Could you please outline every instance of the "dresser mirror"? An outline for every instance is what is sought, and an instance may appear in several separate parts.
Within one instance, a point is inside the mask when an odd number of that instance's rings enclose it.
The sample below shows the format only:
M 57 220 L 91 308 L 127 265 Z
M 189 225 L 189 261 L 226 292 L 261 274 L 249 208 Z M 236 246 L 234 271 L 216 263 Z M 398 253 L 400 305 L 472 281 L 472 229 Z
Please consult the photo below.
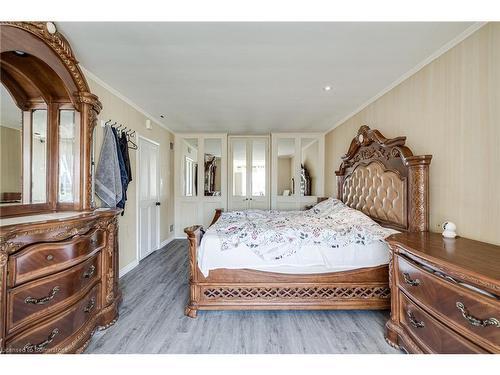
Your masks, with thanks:
M 20 204 L 22 200 L 23 179 L 22 174 L 23 163 L 22 154 L 23 120 L 23 112 L 17 105 L 2 83 L 0 90 L 0 97 L 1 101 L 0 116 L 0 174 L 2 177 L 0 180 L 0 205 L 5 205 Z
M 62 49 L 53 43 L 59 37 L 59 44 L 66 41 L 56 32 L 49 31 L 44 23 L 4 23 L 0 36 L 0 72 L 1 90 L 0 141 L 1 145 L 0 160 L 0 217 L 69 210 L 92 209 L 91 162 L 93 131 L 101 106 L 97 98 L 88 91 L 88 86 L 73 57 L 69 45 Z

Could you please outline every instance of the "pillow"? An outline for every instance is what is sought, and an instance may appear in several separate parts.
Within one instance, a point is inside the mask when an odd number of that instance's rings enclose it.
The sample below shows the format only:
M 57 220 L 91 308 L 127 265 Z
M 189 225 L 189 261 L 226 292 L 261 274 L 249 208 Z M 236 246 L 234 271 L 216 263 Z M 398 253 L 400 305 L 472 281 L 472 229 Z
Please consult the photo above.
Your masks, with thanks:
M 322 217 L 330 215 L 334 213 L 340 209 L 345 207 L 345 204 L 341 201 L 335 198 L 329 198 L 319 203 L 318 203 L 310 209 L 309 208 L 308 213 L 318 216 L 322 216 Z

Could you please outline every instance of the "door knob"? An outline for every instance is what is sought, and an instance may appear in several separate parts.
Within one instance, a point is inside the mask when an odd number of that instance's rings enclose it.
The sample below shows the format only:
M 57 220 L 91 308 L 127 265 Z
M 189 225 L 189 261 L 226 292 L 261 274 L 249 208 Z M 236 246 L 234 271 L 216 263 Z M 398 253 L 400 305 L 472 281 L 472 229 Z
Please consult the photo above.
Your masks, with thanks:
M 160 202 L 156 202 L 155 204 L 156 206 L 160 206 L 162 204 Z

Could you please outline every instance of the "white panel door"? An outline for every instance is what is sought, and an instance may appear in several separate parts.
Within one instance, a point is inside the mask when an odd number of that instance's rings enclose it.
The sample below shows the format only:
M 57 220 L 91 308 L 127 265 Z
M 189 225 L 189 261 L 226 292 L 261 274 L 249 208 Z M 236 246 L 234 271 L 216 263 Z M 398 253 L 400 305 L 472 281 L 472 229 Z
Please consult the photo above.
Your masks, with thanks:
M 253 208 L 258 209 L 269 209 L 270 203 L 270 198 L 269 189 L 270 185 L 269 176 L 269 137 L 231 137 L 229 144 L 229 153 L 230 159 L 229 166 L 230 170 L 229 175 L 229 199 L 228 204 L 229 210 L 241 210 Z
M 138 214 L 139 218 L 139 232 L 138 236 L 139 248 L 139 258 L 142 259 L 159 248 L 159 188 L 160 184 L 159 167 L 159 145 L 142 137 L 139 137 L 138 160 L 139 202 L 138 200 L 139 210 Z

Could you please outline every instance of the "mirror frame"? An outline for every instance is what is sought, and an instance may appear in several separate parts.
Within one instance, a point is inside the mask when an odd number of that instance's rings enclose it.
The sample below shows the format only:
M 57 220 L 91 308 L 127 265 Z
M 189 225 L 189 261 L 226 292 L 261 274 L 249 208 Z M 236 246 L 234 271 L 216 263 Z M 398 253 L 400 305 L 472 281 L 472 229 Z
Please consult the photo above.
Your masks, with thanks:
M 58 149 L 58 117 L 59 109 L 63 103 L 47 102 L 48 112 L 48 137 L 51 136 L 47 158 L 47 181 L 48 187 L 46 203 L 16 205 L 0 207 L 0 217 L 23 215 L 68 210 L 80 211 L 93 209 L 92 188 L 92 173 L 91 158 L 93 143 L 93 131 L 102 106 L 97 96 L 91 93 L 87 82 L 81 70 L 69 44 L 65 37 L 59 33 L 53 22 L 2 22 L 0 24 L 0 53 L 12 51 L 23 51 L 43 61 L 61 80 L 73 107 L 79 117 L 79 136 L 80 142 L 77 147 L 79 158 L 77 167 L 79 179 L 75 181 L 77 194 L 73 203 L 58 203 L 58 180 L 59 176 L 58 165 L 59 156 Z

